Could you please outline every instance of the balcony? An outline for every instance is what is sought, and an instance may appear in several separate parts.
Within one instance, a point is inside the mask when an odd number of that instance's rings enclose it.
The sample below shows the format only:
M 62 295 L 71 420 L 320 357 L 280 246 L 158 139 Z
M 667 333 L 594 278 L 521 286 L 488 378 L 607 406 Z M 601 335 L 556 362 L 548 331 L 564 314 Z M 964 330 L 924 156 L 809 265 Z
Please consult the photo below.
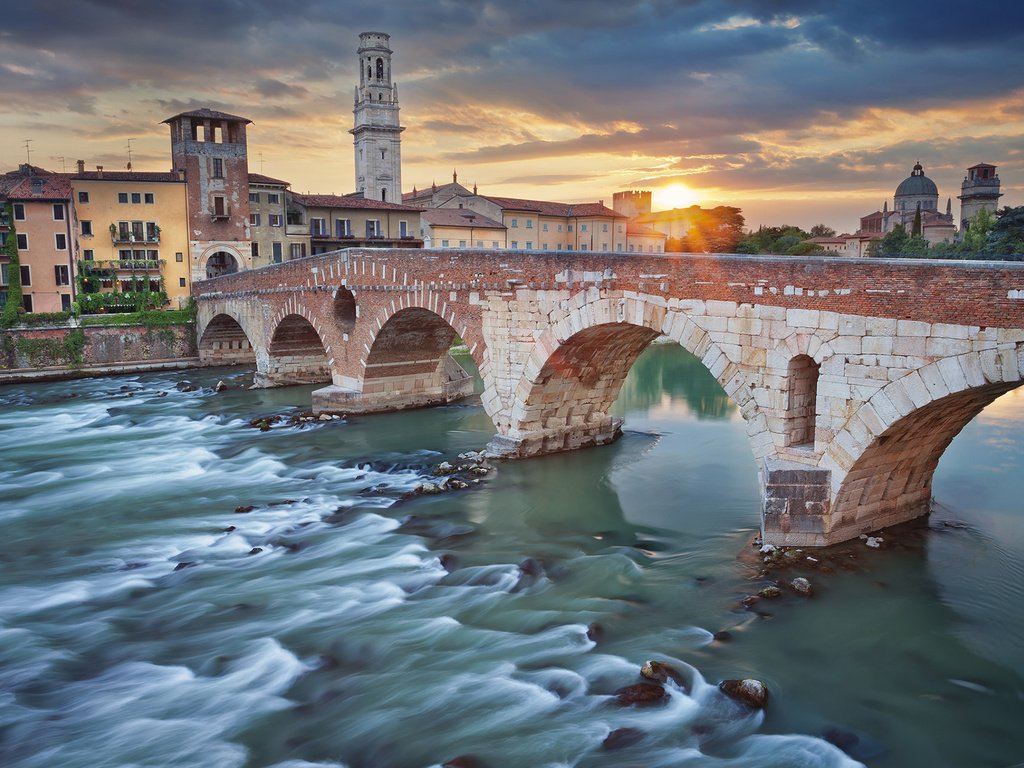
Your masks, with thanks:
M 141 236 L 131 233 L 119 233 L 111 233 L 112 244 L 116 245 L 135 244 L 159 244 L 160 240 L 159 233 L 148 236 Z
M 80 272 L 85 273 L 90 273 L 116 271 L 145 272 L 159 272 L 165 260 L 136 260 L 118 259 L 101 261 L 89 260 L 80 262 Z

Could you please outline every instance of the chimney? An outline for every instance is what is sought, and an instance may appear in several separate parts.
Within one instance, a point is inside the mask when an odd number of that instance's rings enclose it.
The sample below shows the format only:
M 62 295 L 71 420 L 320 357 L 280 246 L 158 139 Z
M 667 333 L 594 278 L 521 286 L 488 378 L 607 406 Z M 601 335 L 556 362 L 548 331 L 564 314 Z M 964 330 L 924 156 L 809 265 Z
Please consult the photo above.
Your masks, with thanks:
M 97 174 L 97 178 L 102 179 L 103 177 L 103 166 L 101 165 L 97 165 L 96 168 Z
M 604 200 L 602 199 L 603 200 L 599 200 L 599 205 L 603 207 L 604 207 Z
M 78 174 L 84 174 L 85 170 L 85 164 L 84 160 L 78 160 L 77 163 Z

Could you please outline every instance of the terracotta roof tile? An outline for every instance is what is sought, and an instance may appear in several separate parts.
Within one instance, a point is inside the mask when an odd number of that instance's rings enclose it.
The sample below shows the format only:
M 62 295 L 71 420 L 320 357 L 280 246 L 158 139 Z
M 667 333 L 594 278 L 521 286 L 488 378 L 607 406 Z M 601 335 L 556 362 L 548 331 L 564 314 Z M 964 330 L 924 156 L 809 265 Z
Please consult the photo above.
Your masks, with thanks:
M 453 227 L 507 229 L 504 225 L 490 218 L 469 209 L 439 208 L 422 210 L 420 219 L 432 225 Z
M 505 210 L 519 210 L 535 212 L 545 215 L 565 217 L 596 217 L 629 218 L 599 203 L 588 203 L 572 204 L 524 199 L 490 196 L 482 196 Z
M 389 202 L 375 200 L 358 197 L 318 194 L 306 194 L 292 193 L 292 200 L 306 207 L 310 207 L 389 210 L 422 213 L 421 209 Z
M 248 176 L 249 183 L 284 186 L 290 186 L 290 183 L 282 180 L 256 173 L 249 173 Z
M 178 173 L 174 172 L 124 171 L 105 171 L 101 173 L 96 171 L 87 171 L 83 173 L 68 174 L 72 180 L 94 181 L 141 182 L 183 182 Z

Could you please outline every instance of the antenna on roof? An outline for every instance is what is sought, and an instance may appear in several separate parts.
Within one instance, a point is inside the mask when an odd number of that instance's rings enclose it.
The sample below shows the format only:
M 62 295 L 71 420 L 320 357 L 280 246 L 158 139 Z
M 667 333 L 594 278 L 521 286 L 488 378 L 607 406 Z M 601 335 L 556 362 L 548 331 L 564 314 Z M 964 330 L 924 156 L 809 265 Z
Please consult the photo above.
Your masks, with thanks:
M 260 154 L 259 155 L 260 173 L 263 174 L 263 171 L 264 159 L 262 151 L 258 153 Z
M 133 138 L 129 138 L 127 141 L 127 147 L 128 157 L 127 170 L 130 171 L 132 170 L 131 145 Z
M 25 139 L 24 144 L 26 151 L 26 156 L 27 164 L 31 166 L 30 149 L 29 144 L 35 140 L 29 139 Z
M 63 156 L 59 156 L 55 158 L 59 161 L 60 161 L 62 169 L 62 173 L 66 173 L 66 158 Z

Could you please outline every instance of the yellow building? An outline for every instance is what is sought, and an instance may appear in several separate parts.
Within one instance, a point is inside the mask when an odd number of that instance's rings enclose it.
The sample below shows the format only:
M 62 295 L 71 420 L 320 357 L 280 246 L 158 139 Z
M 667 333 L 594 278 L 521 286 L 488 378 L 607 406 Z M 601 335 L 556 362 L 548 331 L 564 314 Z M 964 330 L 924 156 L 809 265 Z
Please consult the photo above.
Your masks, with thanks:
M 421 211 L 421 235 L 425 248 L 485 248 L 490 250 L 507 248 L 507 230 L 504 225 L 472 210 L 458 209 L 433 208 Z
M 80 162 L 78 172 L 71 176 L 72 196 L 77 215 L 77 257 L 83 278 L 91 275 L 99 280 L 101 293 L 164 289 L 170 301 L 166 308 L 178 309 L 186 304 L 190 292 L 188 255 L 189 251 L 186 185 L 180 174 L 167 172 L 107 172 L 98 167 L 96 171 L 86 171 Z

